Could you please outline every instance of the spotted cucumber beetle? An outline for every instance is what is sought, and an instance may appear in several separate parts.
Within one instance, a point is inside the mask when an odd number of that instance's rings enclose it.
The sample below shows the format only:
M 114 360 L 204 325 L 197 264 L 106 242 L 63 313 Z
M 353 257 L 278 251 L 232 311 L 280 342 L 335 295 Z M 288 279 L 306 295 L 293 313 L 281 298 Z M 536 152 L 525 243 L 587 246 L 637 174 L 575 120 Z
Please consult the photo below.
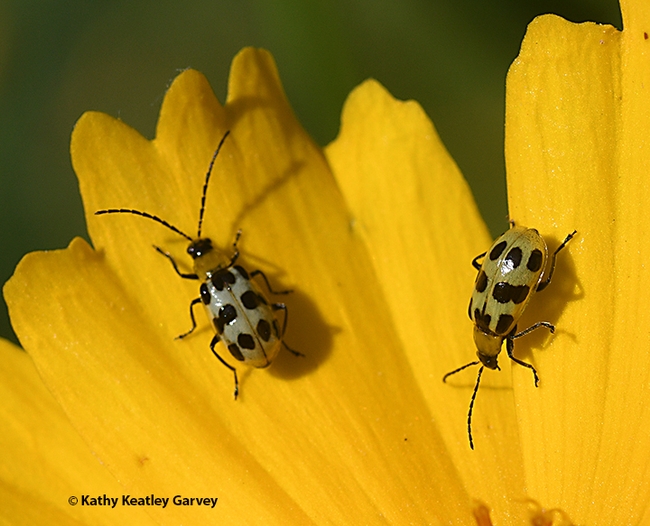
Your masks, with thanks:
M 237 361 L 259 368 L 267 367 L 278 354 L 281 346 L 297 356 L 304 355 L 289 348 L 283 340 L 288 318 L 288 309 L 284 303 L 270 303 L 264 294 L 251 279 L 260 275 L 271 294 L 288 294 L 292 290 L 274 291 L 262 271 L 256 270 L 249 273 L 240 265 L 235 265 L 240 255 L 237 246 L 242 230 L 237 232 L 233 245 L 233 255 L 228 259 L 223 252 L 214 248 L 211 239 L 201 237 L 208 186 L 215 161 L 225 140 L 230 132 L 226 131 L 212 157 L 204 182 L 199 215 L 197 237 L 193 238 L 168 222 L 150 213 L 132 209 L 107 209 L 95 211 L 95 215 L 112 214 L 132 214 L 155 221 L 190 241 L 187 251 L 193 261 L 193 273 L 181 272 L 171 254 L 154 245 L 156 250 L 170 261 L 175 271 L 181 278 L 201 281 L 199 298 L 194 299 L 190 305 L 191 328 L 176 338 L 181 339 L 192 333 L 197 328 L 193 308 L 202 302 L 217 332 L 210 344 L 211 350 L 221 363 L 234 373 L 234 397 L 236 401 L 239 391 L 237 371 L 221 357 L 215 347 L 221 339 L 230 353 Z M 279 330 L 275 311 L 284 311 L 283 330 Z
M 505 339 L 508 357 L 516 363 L 531 370 L 537 388 L 539 381 L 537 370 L 531 365 L 514 357 L 514 340 L 543 327 L 552 333 L 556 330 L 552 323 L 541 321 L 517 333 L 517 323 L 535 291 L 539 292 L 548 286 L 554 273 L 557 255 L 576 234 L 575 230 L 569 234 L 551 256 L 550 268 L 545 278 L 542 274 L 545 270 L 548 257 L 548 249 L 545 241 L 537 230 L 519 226 L 511 222 L 511 228 L 496 240 L 488 252 L 483 253 L 473 259 L 472 264 L 478 271 L 468 311 L 470 319 L 475 323 L 473 333 L 479 360 L 471 362 L 448 373 L 443 378 L 444 383 L 448 377 L 469 367 L 481 364 L 470 403 L 468 415 L 468 431 L 470 448 L 474 449 L 471 427 L 472 412 L 484 367 L 495 370 L 500 370 L 497 359 Z M 480 258 L 484 258 L 483 262 L 479 265 Z

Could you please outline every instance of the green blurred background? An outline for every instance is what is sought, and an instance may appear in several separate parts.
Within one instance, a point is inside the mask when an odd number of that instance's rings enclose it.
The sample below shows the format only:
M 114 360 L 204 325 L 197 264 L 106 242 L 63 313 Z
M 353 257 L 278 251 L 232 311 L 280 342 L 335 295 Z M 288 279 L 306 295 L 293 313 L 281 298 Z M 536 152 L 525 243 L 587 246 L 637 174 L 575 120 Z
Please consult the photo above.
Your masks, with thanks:
M 180 70 L 193 66 L 207 76 L 221 102 L 225 100 L 228 71 L 233 56 L 244 46 L 264 47 L 274 54 L 290 102 L 305 128 L 320 145 L 328 144 L 337 134 L 341 108 L 349 91 L 369 76 L 378 79 L 397 98 L 418 100 L 432 119 L 445 144 L 470 184 L 493 236 L 507 228 L 503 136 L 505 76 L 510 63 L 515 58 L 528 23 L 539 14 L 553 12 L 575 22 L 588 20 L 622 26 L 618 3 L 614 0 L 324 0 L 211 0 L 142 0 L 122 1 L 0 0 L 0 284 L 8 280 L 21 257 L 30 251 L 65 247 L 74 236 L 87 236 L 76 178 L 71 168 L 68 147 L 72 126 L 85 110 L 99 110 L 118 117 L 151 139 L 165 89 Z M 4 302 L 0 302 L 0 336 L 16 340 L 11 330 Z

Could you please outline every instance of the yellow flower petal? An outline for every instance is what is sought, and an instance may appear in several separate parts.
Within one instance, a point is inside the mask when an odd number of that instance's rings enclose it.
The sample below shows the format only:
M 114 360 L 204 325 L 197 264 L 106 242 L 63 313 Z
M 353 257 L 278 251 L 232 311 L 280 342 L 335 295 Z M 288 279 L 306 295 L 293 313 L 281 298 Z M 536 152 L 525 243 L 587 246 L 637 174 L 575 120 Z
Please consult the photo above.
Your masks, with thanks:
M 155 140 L 149 142 L 118 121 L 98 113 L 84 114 L 75 128 L 71 150 L 85 205 L 89 231 L 98 252 L 79 239 L 66 250 L 27 255 L 4 290 L 16 331 L 48 385 L 86 440 L 132 494 L 216 496 L 219 521 L 280 523 L 365 522 L 376 516 L 395 523 L 471 520 L 471 497 L 466 495 L 444 450 L 430 447 L 437 431 L 402 348 L 364 239 L 356 228 L 322 154 L 296 123 L 282 92 L 271 57 L 263 51 L 246 49 L 234 60 L 227 105 L 220 107 L 202 75 L 189 70 L 178 77 L 165 97 Z M 124 207 L 153 213 L 194 236 L 203 182 L 213 150 L 227 128 L 232 131 L 216 161 L 206 209 L 204 232 L 228 253 L 235 230 L 242 227 L 242 264 L 262 267 L 278 290 L 289 286 L 297 291 L 287 299 L 290 315 L 287 343 L 307 356 L 299 359 L 283 352 L 269 371 L 240 370 L 242 393 L 239 401 L 232 402 L 232 375 L 209 353 L 210 330 L 204 327 L 180 342 L 172 339 L 189 328 L 188 302 L 197 295 L 197 285 L 180 279 L 151 245 L 163 247 L 184 263 L 184 240 L 155 222 L 130 215 L 93 216 L 97 209 Z M 156 521 L 214 522 L 214 510 L 147 510 Z
M 353 215 L 353 228 L 368 246 L 381 289 L 373 293 L 384 298 L 414 376 L 416 386 L 425 395 L 438 431 L 430 436 L 431 450 L 428 455 L 452 455 L 458 479 L 445 482 L 450 489 L 459 484 L 467 489 L 469 496 L 491 503 L 492 517 L 499 518 L 511 513 L 512 504 L 500 497 L 520 491 L 523 481 L 523 469 L 519 459 L 518 438 L 512 403 L 512 392 L 502 390 L 509 382 L 507 359 L 502 373 L 485 374 L 474 418 L 473 429 L 478 448 L 473 452 L 469 451 L 466 425 L 468 405 L 476 376 L 476 368 L 457 383 L 442 384 L 442 375 L 476 358 L 467 307 L 476 272 L 471 265 L 472 259 L 490 245 L 490 239 L 465 182 L 441 142 L 430 121 L 416 102 L 396 102 L 377 82 L 369 81 L 351 93 L 344 109 L 340 136 L 327 150 L 328 158 Z
M 648 178 L 650 158 L 647 140 L 650 108 L 648 97 L 650 8 L 640 2 L 623 2 L 624 32 L 590 23 L 575 25 L 553 16 L 539 17 L 529 26 L 521 52 L 508 74 L 506 152 L 511 217 L 553 239 L 552 250 L 574 227 L 579 233 L 559 259 L 553 285 L 530 305 L 521 326 L 543 319 L 556 324 L 558 331 L 548 342 L 542 333 L 529 345 L 545 349 L 530 356 L 541 377 L 539 393 L 530 387 L 527 371 L 515 371 L 514 377 L 528 492 L 534 498 L 564 510 L 579 524 L 639 524 L 648 513 L 650 498 L 650 437 L 648 433 L 650 364 L 647 359 L 648 340 L 645 329 L 649 321 L 644 299 L 650 284 L 646 270 L 650 247 L 645 231 L 648 220 Z
M 93 455 L 43 384 L 27 354 L 5 340 L 0 339 L 0 353 L 2 364 L 0 386 L 0 420 L 2 427 L 0 446 L 3 456 L 0 466 L 0 517 L 4 524 L 38 524 L 77 525 L 81 524 L 106 525 L 128 523 L 149 524 L 149 517 L 140 509 L 129 509 L 121 507 L 89 507 L 81 504 L 82 494 L 98 497 L 105 495 L 120 496 L 125 491 Z M 68 498 L 77 498 L 77 505 L 70 504 Z
M 242 374 L 242 400 L 232 402 L 232 377 L 211 355 L 205 330 L 182 342 L 172 338 L 189 327 L 188 301 L 197 294 L 197 286 L 178 279 L 168 263 L 151 248 L 152 243 L 168 248 L 182 260 L 182 247 L 172 234 L 156 224 L 133 216 L 91 216 L 97 208 L 132 207 L 155 213 L 191 232 L 196 224 L 204 175 L 214 148 L 225 128 L 232 128 L 232 136 L 219 159 L 217 184 L 212 187 L 213 208 L 207 212 L 205 230 L 225 247 L 235 228 L 224 222 L 242 214 L 237 225 L 244 228 L 243 253 L 269 245 L 275 248 L 258 253 L 275 258 L 280 269 L 288 252 L 301 262 L 301 252 L 291 253 L 287 243 L 297 239 L 282 233 L 291 218 L 291 209 L 271 214 L 274 202 L 266 198 L 270 187 L 277 193 L 287 190 L 286 181 L 303 173 L 327 173 L 322 158 L 293 122 L 293 130 L 283 130 L 278 114 L 287 111 L 286 101 L 276 98 L 279 91 L 269 55 L 249 49 L 235 60 L 233 75 L 259 77 L 258 93 L 249 93 L 245 82 L 230 90 L 232 116 L 229 123 L 202 75 L 188 70 L 171 87 L 164 102 L 156 140 L 150 144 L 120 122 L 100 114 L 86 114 L 76 126 L 71 149 L 86 207 L 89 231 L 99 251 L 95 254 L 82 240 L 75 240 L 67 250 L 26 256 L 5 289 L 14 325 L 26 349 L 34 356 L 45 380 L 89 443 L 95 444 L 98 455 L 134 495 L 156 494 L 219 497 L 218 519 L 232 523 L 237 518 L 266 516 L 270 522 L 299 523 L 307 516 L 274 473 L 290 460 L 297 437 L 277 432 L 295 421 L 295 412 L 287 412 L 287 401 L 295 400 L 293 377 L 303 377 L 318 364 L 318 354 L 306 366 L 292 357 L 282 357 L 272 373 Z M 155 520 L 213 522 L 216 512 L 210 508 L 150 510 Z M 315 317 L 321 334 L 329 334 L 309 303 L 305 315 Z M 296 329 L 290 333 L 294 347 L 307 346 Z M 256 219 L 264 231 L 246 227 Z M 288 486 L 301 487 L 302 481 L 293 477 Z M 255 123 L 257 136 L 246 130 Z M 44 279 L 48 286 L 33 287 Z M 275 100 L 267 93 L 275 88 Z

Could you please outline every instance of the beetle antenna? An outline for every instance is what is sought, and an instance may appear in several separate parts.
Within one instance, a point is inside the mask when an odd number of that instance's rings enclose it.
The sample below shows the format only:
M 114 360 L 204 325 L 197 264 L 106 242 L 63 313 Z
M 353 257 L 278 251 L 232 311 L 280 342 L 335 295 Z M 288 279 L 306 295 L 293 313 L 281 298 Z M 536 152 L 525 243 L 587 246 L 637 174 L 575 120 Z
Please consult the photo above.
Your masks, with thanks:
M 468 430 L 470 449 L 474 450 L 473 440 L 472 435 L 471 427 L 471 423 L 473 408 L 475 400 L 478 390 L 482 373 L 484 369 L 484 366 L 481 366 L 478 372 L 476 384 L 473 393 L 470 403 L 468 414 Z
M 198 224 L 198 231 L 197 238 L 201 238 L 202 224 L 204 215 L 207 191 L 209 182 L 214 164 L 216 159 L 225 140 L 231 131 L 227 130 L 218 145 L 216 150 L 211 160 L 206 176 L 203 188 L 201 201 L 201 205 Z
M 448 373 L 443 376 L 443 382 L 447 383 L 446 382 L 446 379 L 450 376 L 455 374 L 471 366 L 478 365 L 480 361 L 475 361 L 464 365 Z
M 141 211 L 133 209 L 106 209 L 102 210 L 95 211 L 95 215 L 126 213 L 137 215 L 146 218 L 150 219 L 166 227 L 176 233 L 179 234 L 188 240 L 192 242 L 193 240 L 191 237 L 173 225 L 164 220 L 157 216 Z

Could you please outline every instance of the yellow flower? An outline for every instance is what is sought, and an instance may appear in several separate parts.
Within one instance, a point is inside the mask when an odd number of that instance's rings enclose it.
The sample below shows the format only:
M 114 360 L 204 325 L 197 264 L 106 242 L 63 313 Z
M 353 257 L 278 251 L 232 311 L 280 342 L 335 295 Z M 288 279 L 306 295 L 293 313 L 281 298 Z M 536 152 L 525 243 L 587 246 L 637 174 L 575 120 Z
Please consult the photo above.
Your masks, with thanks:
M 550 15 L 533 21 L 508 78 L 506 152 L 511 219 L 540 230 L 553 249 L 574 228 L 579 233 L 560 256 L 552 285 L 532 301 L 519 327 L 544 319 L 558 326 L 555 336 L 534 333 L 516 342 L 517 356 L 535 365 L 542 381 L 536 390 L 529 371 L 501 357 L 502 372 L 485 372 L 473 415 L 474 452 L 468 448 L 466 418 L 475 375 L 469 370 L 445 386 L 442 375 L 473 358 L 471 326 L 465 315 L 475 273 L 469 262 L 491 244 L 468 188 L 418 104 L 395 101 L 377 82 L 367 81 L 352 93 L 344 108 L 340 135 L 323 153 L 308 138 L 291 113 L 270 55 L 260 50 L 244 49 L 233 62 L 227 103 L 220 107 L 203 76 L 190 70 L 177 77 L 164 100 L 155 140 L 149 141 L 115 119 L 99 113 L 85 113 L 75 128 L 71 147 L 94 249 L 78 238 L 65 250 L 27 255 L 3 290 L 15 329 L 44 382 L 76 430 L 119 485 L 88 472 L 92 487 L 74 479 L 58 487 L 34 474 L 33 487 L 63 513 L 69 496 L 93 492 L 138 497 L 219 497 L 217 506 L 121 507 L 126 516 L 144 511 L 156 523 L 327 524 L 644 524 L 650 522 L 649 359 L 644 303 L 650 250 L 645 233 L 650 156 L 647 151 L 650 8 L 623 3 L 625 32 L 593 24 L 574 25 Z M 213 151 L 226 130 L 232 131 L 215 162 L 202 231 L 227 253 L 239 227 L 242 265 L 263 269 L 275 290 L 290 288 L 287 344 L 305 355 L 304 359 L 282 351 L 269 370 L 240 368 L 240 400 L 232 401 L 232 375 L 208 350 L 212 332 L 201 314 L 196 333 L 178 341 L 173 337 L 190 329 L 189 302 L 198 295 L 196 283 L 180 279 L 152 245 L 167 249 L 188 273 L 185 239 L 152 221 L 131 215 L 94 216 L 97 209 L 131 208 L 157 215 L 193 236 L 197 226 L 203 182 Z M 39 425 L 40 412 L 17 397 L 6 417 Z M 26 359 L 6 361 L 5 374 L 17 379 Z M 90 516 L 113 522 L 114 510 L 91 509 Z M 16 386 L 25 398 L 48 395 Z M 62 464 L 71 451 L 52 452 Z

